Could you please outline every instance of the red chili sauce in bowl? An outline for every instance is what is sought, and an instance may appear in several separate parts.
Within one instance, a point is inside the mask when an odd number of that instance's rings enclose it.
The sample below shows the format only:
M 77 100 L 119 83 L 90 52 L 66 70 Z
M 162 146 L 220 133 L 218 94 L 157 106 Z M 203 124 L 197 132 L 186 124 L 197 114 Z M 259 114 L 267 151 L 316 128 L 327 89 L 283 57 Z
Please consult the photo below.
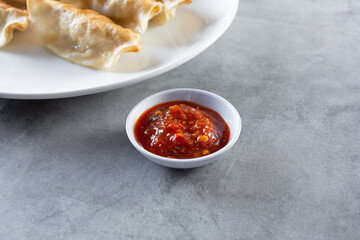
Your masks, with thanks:
M 183 159 L 201 157 L 215 152 L 222 148 L 228 143 L 230 136 L 230 130 L 228 126 L 221 116 L 216 112 L 210 109 L 191 102 L 183 101 L 174 101 L 160 104 L 153 107 L 144 112 L 137 120 L 134 127 L 134 134 L 137 141 L 147 150 L 157 155 L 165 157 Z

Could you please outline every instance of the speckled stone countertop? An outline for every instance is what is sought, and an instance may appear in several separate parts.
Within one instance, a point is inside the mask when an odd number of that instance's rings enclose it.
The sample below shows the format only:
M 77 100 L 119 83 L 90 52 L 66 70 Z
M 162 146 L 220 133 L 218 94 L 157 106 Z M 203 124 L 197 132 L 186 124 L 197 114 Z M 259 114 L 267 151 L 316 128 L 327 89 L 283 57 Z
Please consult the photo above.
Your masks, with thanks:
M 148 81 L 121 89 L 89 96 L 58 100 L 26 101 L 0 99 L 0 240 L 31 239 L 209 239 L 297 239 L 360 239 L 360 1 L 331 1 L 241 0 L 236 19 L 224 36 L 206 51 L 181 67 Z M 212 164 L 192 170 L 177 170 L 161 167 L 147 160 L 139 154 L 127 139 L 124 125 L 127 114 L 138 101 L 155 92 L 176 87 L 192 87 L 211 91 L 228 99 L 240 112 L 243 122 L 243 129 L 239 140 L 229 152 Z

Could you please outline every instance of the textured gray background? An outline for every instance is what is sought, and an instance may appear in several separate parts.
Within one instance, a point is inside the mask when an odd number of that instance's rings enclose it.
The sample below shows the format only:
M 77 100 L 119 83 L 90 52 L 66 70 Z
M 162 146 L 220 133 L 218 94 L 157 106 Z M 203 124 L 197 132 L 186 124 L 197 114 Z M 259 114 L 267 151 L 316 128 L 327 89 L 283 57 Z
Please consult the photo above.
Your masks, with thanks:
M 232 26 L 219 41 L 195 59 L 172 71 L 143 83 L 110 92 L 77 98 L 41 101 L 0 100 L 0 239 L 265 239 L 360 239 L 360 1 L 304 0 L 300 1 L 280 0 L 241 0 L 238 14 Z M 242 116 L 243 130 L 239 140 L 232 150 L 214 163 L 201 168 L 183 171 L 164 168 L 146 160 L 131 146 L 125 134 L 124 123 L 128 112 L 141 99 L 155 92 L 176 87 L 194 87 L 212 91 L 224 97 L 234 104 Z

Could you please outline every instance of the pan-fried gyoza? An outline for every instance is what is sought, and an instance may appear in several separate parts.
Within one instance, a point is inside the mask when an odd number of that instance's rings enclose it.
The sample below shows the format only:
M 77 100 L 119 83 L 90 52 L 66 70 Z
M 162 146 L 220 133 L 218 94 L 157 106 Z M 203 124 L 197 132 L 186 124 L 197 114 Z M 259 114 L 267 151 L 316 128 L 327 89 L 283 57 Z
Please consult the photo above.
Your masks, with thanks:
M 191 0 L 157 0 L 158 2 L 162 2 L 163 4 L 163 10 L 152 19 L 151 21 L 161 24 L 165 24 L 164 23 L 169 21 L 174 18 L 176 14 L 176 10 L 180 5 L 185 4 L 189 4 L 193 1 Z
M 108 69 L 116 63 L 120 55 L 127 52 L 135 52 L 140 50 L 141 45 L 139 36 L 130 30 L 115 24 L 110 19 L 91 10 L 84 10 L 72 5 L 50 0 L 28 0 L 27 3 L 29 13 L 32 23 L 33 31 L 39 35 L 44 45 L 56 54 L 72 62 L 97 69 Z
M 153 0 L 59 0 L 62 2 L 72 4 L 84 9 L 91 9 L 100 13 L 110 18 L 120 25 L 124 27 L 129 28 L 138 33 L 142 34 L 146 31 L 148 24 L 149 20 L 159 13 L 160 13 L 163 8 L 163 3 Z
M 174 18 L 176 9 L 182 4 L 189 4 L 193 0 L 0 0 L 0 48 L 8 44 L 12 39 L 14 30 L 25 31 L 31 23 L 31 29 L 40 38 L 42 45 L 57 55 L 71 62 L 96 69 L 107 70 L 111 68 L 122 54 L 129 52 L 138 52 L 141 48 L 140 34 L 144 34 L 148 27 L 149 21 L 153 21 L 161 24 Z

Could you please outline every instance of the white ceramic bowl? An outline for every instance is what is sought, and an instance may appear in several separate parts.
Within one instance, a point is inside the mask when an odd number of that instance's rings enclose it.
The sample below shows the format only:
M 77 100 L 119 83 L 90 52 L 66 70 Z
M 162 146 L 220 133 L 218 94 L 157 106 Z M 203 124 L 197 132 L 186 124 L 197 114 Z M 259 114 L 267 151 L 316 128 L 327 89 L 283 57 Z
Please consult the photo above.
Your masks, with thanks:
M 201 90 L 181 88 L 182 89 L 173 89 L 157 93 L 146 98 L 140 102 L 132 109 L 127 118 L 126 127 L 127 134 L 131 142 L 138 151 L 151 161 L 167 167 L 176 168 L 193 168 L 205 165 L 216 160 L 217 157 L 229 150 L 236 142 L 241 132 L 241 119 L 239 114 L 233 105 L 223 98 L 213 93 Z M 136 140 L 134 134 L 134 124 L 141 114 L 153 106 L 170 101 L 190 101 L 209 108 L 219 113 L 229 126 L 230 130 L 230 138 L 228 144 L 217 152 L 199 158 L 181 159 L 175 159 L 159 156 L 144 149 Z

